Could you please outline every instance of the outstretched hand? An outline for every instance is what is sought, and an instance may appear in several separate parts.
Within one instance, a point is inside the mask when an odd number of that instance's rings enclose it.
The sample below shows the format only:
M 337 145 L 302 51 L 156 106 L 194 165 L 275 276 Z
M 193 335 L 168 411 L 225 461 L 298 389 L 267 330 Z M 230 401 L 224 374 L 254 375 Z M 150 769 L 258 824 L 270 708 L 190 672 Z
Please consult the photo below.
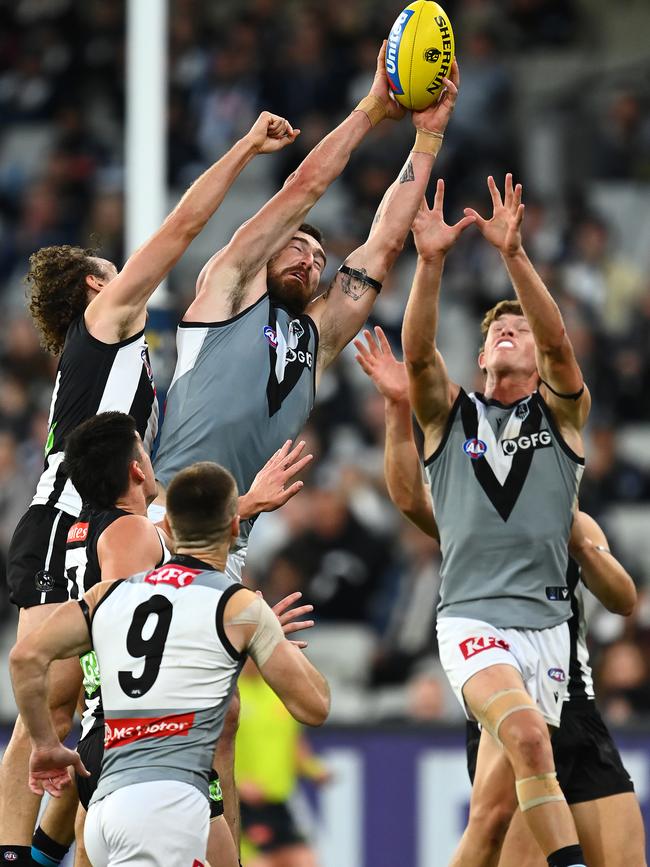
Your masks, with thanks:
M 30 756 L 28 786 L 34 794 L 42 795 L 46 792 L 55 797 L 60 797 L 64 788 L 71 784 L 73 778 L 69 770 L 71 766 L 80 776 L 89 777 L 90 773 L 85 767 L 78 753 L 65 747 L 59 742 L 58 746 L 47 748 L 34 748 Z
M 460 81 L 459 67 L 456 60 L 453 60 L 449 78 L 443 78 L 444 87 L 437 101 L 425 109 L 412 112 L 412 121 L 416 128 L 425 129 L 431 132 L 444 133 L 456 103 Z
M 283 446 L 273 455 L 256 476 L 248 492 L 241 499 L 245 501 L 245 509 L 242 509 L 240 500 L 240 512 L 243 517 L 249 517 L 265 511 L 272 511 L 280 507 L 300 491 L 304 483 L 299 480 L 288 486 L 288 482 L 305 468 L 313 458 L 312 453 L 301 457 L 306 442 L 302 441 L 292 449 L 292 440 L 287 440 Z
M 313 605 L 310 604 L 292 607 L 302 596 L 301 592 L 297 591 L 288 595 L 274 605 L 272 609 L 278 618 L 282 627 L 285 637 L 295 632 L 310 628 L 314 626 L 314 619 L 297 621 L 296 619 L 313 611 Z M 303 649 L 308 646 L 307 642 L 303 640 L 293 641 L 299 648 Z
M 493 204 L 493 216 L 489 219 L 484 219 L 474 209 L 468 208 L 464 209 L 465 214 L 474 218 L 478 228 L 486 239 L 492 244 L 504 255 L 512 256 L 520 250 L 522 245 L 521 228 L 525 207 L 522 203 L 522 185 L 518 184 L 513 188 L 513 175 L 509 172 L 505 178 L 505 199 L 503 200 L 493 177 L 489 176 L 487 181 Z
M 385 58 L 387 45 L 387 41 L 384 40 L 378 54 L 375 74 L 369 94 L 378 98 L 384 103 L 386 111 L 386 117 L 396 120 L 403 118 L 407 111 L 391 96 L 385 64 Z
M 252 126 L 247 136 L 253 146 L 257 149 L 258 153 L 269 153 L 277 151 L 294 142 L 300 133 L 300 129 L 293 129 L 286 119 L 267 111 L 263 111 Z
M 443 179 L 438 179 L 433 208 L 429 208 L 425 198 L 422 202 L 413 224 L 412 230 L 418 255 L 424 260 L 446 255 L 465 229 L 476 221 L 476 216 L 465 211 L 467 215 L 455 224 L 447 225 L 444 220 L 443 210 L 445 185 Z
M 395 403 L 408 400 L 408 377 L 404 363 L 397 360 L 394 355 L 382 327 L 376 326 L 374 330 L 376 339 L 369 330 L 363 330 L 366 345 L 359 339 L 354 339 L 354 345 L 358 352 L 356 359 L 363 371 L 370 377 L 380 393 L 387 399 Z

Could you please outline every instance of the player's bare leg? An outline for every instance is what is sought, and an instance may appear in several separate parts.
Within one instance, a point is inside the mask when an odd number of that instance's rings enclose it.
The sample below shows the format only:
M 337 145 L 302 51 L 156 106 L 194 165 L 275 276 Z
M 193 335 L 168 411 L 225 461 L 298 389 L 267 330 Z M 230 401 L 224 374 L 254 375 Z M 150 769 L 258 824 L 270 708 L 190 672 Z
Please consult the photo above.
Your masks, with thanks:
M 225 717 L 223 729 L 216 746 L 213 761 L 213 766 L 218 772 L 223 796 L 224 818 L 231 832 L 237 853 L 240 847 L 240 814 L 239 799 L 234 777 L 234 760 L 235 738 L 239 722 L 240 704 L 239 692 L 237 689 L 231 700 Z
M 225 819 L 225 816 L 219 816 L 211 821 L 210 825 L 207 850 L 207 857 L 211 867 L 237 867 L 238 863 L 238 855 L 232 835 L 232 833 Z
M 75 854 L 74 867 L 93 867 L 85 850 L 84 831 L 85 823 L 87 812 L 79 803 L 75 821 Z
M 75 838 L 75 819 L 79 802 L 76 785 L 72 784 L 63 790 L 60 797 L 49 799 L 47 806 L 40 820 L 38 832 L 32 844 L 44 854 L 54 858 L 50 851 L 51 841 L 64 849 L 69 849 Z M 46 839 L 39 839 L 41 832 L 46 835 Z
M 555 770 L 550 738 L 547 726 L 541 714 L 532 705 L 530 709 L 520 709 L 503 716 L 498 728 L 498 735 L 514 773 L 519 789 L 519 801 L 531 806 L 523 810 L 525 820 L 546 857 L 566 847 L 578 846 L 578 835 L 570 809 L 558 790 L 554 791 L 551 775 Z M 514 666 L 499 664 L 482 670 L 469 679 L 463 688 L 464 698 L 477 719 L 487 713 L 486 708 L 499 715 L 498 705 L 503 702 L 501 696 L 508 699 L 519 695 L 518 704 L 525 703 L 526 695 L 522 677 Z M 508 690 L 517 691 L 506 695 Z M 534 804 L 539 799 L 543 802 Z
M 499 854 L 514 811 L 517 807 L 514 774 L 502 748 L 487 731 L 483 729 L 479 746 L 475 778 L 471 796 L 469 822 L 449 867 L 495 867 L 499 862 Z
M 517 809 L 513 817 L 505 839 L 497 867 L 547 867 L 547 863 L 520 810 Z M 584 848 L 585 840 L 581 837 L 581 842 Z M 592 867 L 591 859 L 588 864 Z
M 628 867 L 632 865 L 646 867 L 644 827 L 638 802 L 635 795 L 631 792 L 571 805 L 571 809 L 585 857 L 590 867 Z M 519 809 L 514 815 L 503 846 L 499 867 L 546 867 L 546 862 Z
M 30 791 L 27 785 L 27 778 L 31 748 L 29 737 L 19 716 L 16 722 L 11 739 L 4 754 L 0 771 L 0 845 L 30 846 L 35 827 L 41 799 Z M 49 698 L 51 714 L 59 737 L 64 740 L 71 728 L 74 712 L 82 681 L 82 673 L 77 658 L 55 661 L 50 671 L 49 684 Z M 53 603 L 20 610 L 17 637 L 17 642 L 38 627 L 58 605 Z
M 590 867 L 646 867 L 644 826 L 638 801 L 634 793 L 630 792 L 592 801 L 575 804 L 571 807 L 586 860 Z

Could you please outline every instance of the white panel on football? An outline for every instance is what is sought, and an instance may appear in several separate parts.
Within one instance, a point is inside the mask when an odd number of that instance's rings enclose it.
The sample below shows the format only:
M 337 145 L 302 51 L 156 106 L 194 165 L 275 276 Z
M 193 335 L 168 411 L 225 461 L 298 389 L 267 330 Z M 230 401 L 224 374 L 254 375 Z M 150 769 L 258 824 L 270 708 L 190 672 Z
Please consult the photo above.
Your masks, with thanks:
M 363 840 L 364 829 L 363 800 L 363 759 L 357 751 L 348 749 L 332 749 L 323 753 L 323 758 L 333 777 L 332 782 L 320 790 L 319 797 L 320 826 L 317 836 L 317 846 L 321 867 L 359 867 L 364 863 Z
M 466 754 L 464 750 L 430 750 L 422 754 L 417 764 L 417 819 L 416 826 L 418 830 L 417 853 L 417 867 L 447 867 L 465 827 L 466 810 L 470 797 L 470 784 L 467 772 Z

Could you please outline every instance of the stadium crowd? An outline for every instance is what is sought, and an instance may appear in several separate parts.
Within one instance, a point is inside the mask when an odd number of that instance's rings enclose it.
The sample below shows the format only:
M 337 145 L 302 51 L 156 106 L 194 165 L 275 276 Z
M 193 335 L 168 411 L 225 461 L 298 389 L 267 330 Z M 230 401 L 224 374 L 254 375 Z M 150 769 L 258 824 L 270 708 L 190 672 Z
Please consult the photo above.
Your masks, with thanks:
M 594 400 L 580 507 L 603 523 L 615 551 L 638 583 L 640 603 L 628 621 L 595 610 L 592 637 L 600 705 L 611 723 L 633 723 L 650 711 L 650 292 L 647 232 L 650 227 L 650 51 L 623 52 L 614 39 L 605 46 L 603 17 L 574 0 L 450 0 L 444 4 L 455 26 L 462 80 L 460 99 L 435 171 L 446 179 L 447 209 L 454 217 L 465 205 L 485 209 L 485 176 L 511 170 L 524 184 L 526 247 L 561 307 Z M 124 3 L 95 0 L 0 0 L 0 522 L 0 570 L 14 526 L 29 502 L 40 471 L 55 361 L 43 353 L 27 315 L 22 282 L 29 254 L 45 244 L 96 244 L 107 259 L 123 262 Z M 272 602 L 297 588 L 317 607 L 312 652 L 334 683 L 333 720 L 456 720 L 459 713 L 436 658 L 434 619 L 439 576 L 437 546 L 399 516 L 388 500 L 383 475 L 384 402 L 359 370 L 351 346 L 323 379 L 317 404 L 304 436 L 315 458 L 303 491 L 282 510 L 258 520 L 248 563 L 248 579 Z M 269 0 L 208 4 L 195 0 L 170 0 L 168 180 L 172 190 L 181 190 L 247 129 L 262 107 L 283 115 L 303 131 L 293 147 L 255 167 L 254 186 L 273 191 L 311 148 L 358 100 L 373 74 L 376 50 L 398 11 L 396 3 L 331 0 L 326 4 Z M 406 123 L 381 129 L 362 146 L 313 218 L 323 229 L 329 258 L 325 285 L 345 253 L 362 243 L 380 198 L 405 157 L 412 134 Z M 497 254 L 471 229 L 449 257 L 442 293 L 441 346 L 455 380 L 480 388 L 466 348 L 478 345 L 481 312 L 512 291 Z M 409 241 L 374 310 L 372 322 L 382 326 L 398 351 L 401 321 L 416 258 Z M 191 251 L 169 280 L 173 307 L 180 312 L 187 306 L 202 255 Z M 245 177 L 223 207 L 222 237 L 239 221 L 227 212 L 252 213 Z M 14 617 L 0 574 L 0 620 Z M 593 91 L 607 62 L 608 84 Z

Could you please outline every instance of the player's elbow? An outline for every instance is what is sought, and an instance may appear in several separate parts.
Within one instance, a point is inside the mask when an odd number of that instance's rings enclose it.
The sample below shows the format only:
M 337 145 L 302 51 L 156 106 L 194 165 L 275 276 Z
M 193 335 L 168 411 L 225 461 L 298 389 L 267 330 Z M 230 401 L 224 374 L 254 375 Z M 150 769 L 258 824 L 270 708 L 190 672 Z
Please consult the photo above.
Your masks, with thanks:
M 9 655 L 9 664 L 12 680 L 21 679 L 25 673 L 38 666 L 39 661 L 37 652 L 29 642 L 21 641 L 14 646 Z
M 610 609 L 612 612 L 626 617 L 632 614 L 636 605 L 637 597 L 636 588 L 633 586 L 626 589 L 625 593 L 618 595 Z
M 320 690 L 310 696 L 308 700 L 295 703 L 290 710 L 295 719 L 300 723 L 314 727 L 319 727 L 325 722 L 329 714 L 330 708 L 330 696 L 328 690 Z
M 322 173 L 317 167 L 305 166 L 300 166 L 288 180 L 285 186 L 295 186 L 308 201 L 316 202 L 325 192 L 329 185 L 327 179 L 323 177 Z

